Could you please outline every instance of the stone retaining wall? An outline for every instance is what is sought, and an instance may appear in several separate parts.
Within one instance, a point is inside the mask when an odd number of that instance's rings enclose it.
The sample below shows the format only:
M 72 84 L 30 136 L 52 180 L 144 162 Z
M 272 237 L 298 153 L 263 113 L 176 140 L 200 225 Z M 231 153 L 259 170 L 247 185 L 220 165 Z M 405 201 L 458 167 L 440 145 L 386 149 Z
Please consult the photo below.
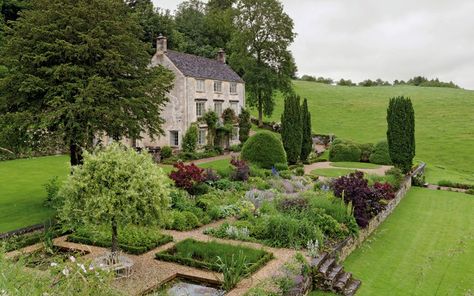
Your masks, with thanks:
M 336 258 L 338 258 L 338 262 L 342 262 L 370 236 L 386 219 L 395 209 L 410 189 L 412 185 L 412 177 L 419 174 L 423 174 L 426 165 L 423 163 L 408 176 L 403 181 L 400 188 L 397 192 L 394 199 L 389 202 L 385 210 L 381 212 L 369 222 L 369 225 L 365 228 L 360 230 L 358 237 L 352 237 L 348 238 L 334 248 L 330 254 Z

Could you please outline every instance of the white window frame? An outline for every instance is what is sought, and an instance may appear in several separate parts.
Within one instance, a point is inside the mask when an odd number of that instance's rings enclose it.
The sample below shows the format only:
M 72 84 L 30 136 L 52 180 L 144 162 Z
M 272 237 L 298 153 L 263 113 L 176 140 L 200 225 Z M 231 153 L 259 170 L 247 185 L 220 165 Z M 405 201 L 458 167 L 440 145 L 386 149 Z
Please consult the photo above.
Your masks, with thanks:
M 222 81 L 214 81 L 214 92 L 217 93 L 222 93 Z
M 206 108 L 205 101 L 202 101 L 196 100 L 195 104 L 196 108 L 196 116 L 199 117 L 203 116 L 205 112 Z M 198 107 L 201 106 L 203 107 Z
M 222 115 L 223 111 L 223 102 L 219 101 L 214 101 L 214 112 L 220 117 Z M 220 110 L 216 110 L 218 109 L 217 106 L 220 106 Z
M 235 113 L 237 116 L 239 113 L 239 102 L 230 102 L 230 107 Z
M 198 132 L 198 145 L 203 146 L 207 145 L 206 144 L 207 136 L 207 130 L 203 128 L 200 128 Z
M 236 126 L 235 125 L 232 129 L 232 138 L 231 136 L 232 141 L 236 141 L 239 140 L 239 128 Z
M 199 92 L 205 92 L 205 80 L 201 79 L 196 79 L 196 91 Z
M 235 82 L 231 82 L 230 85 L 230 94 L 237 94 L 237 83 Z
M 173 147 L 179 147 L 179 131 L 173 130 L 169 132 L 170 134 L 170 146 Z M 174 139 L 173 135 L 177 135 L 176 136 Z

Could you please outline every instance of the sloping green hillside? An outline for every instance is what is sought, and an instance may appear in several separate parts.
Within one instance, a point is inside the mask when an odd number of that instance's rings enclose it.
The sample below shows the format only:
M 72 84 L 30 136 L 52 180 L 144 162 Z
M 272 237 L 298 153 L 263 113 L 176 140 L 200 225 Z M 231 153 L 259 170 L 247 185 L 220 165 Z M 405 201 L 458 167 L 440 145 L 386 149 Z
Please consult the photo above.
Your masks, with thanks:
M 389 98 L 394 96 L 403 95 L 410 97 L 413 101 L 416 114 L 417 159 L 429 163 L 428 177 L 430 182 L 434 183 L 443 179 L 448 179 L 453 181 L 474 183 L 474 91 L 443 88 L 427 88 L 408 86 L 384 87 L 346 87 L 325 85 L 312 82 L 294 81 L 295 89 L 303 98 L 307 98 L 312 115 L 313 132 L 328 134 L 332 133 L 339 137 L 350 139 L 361 142 L 375 142 L 385 138 L 386 126 L 385 116 Z M 267 119 L 279 121 L 283 106 L 283 99 L 279 96 L 273 117 Z

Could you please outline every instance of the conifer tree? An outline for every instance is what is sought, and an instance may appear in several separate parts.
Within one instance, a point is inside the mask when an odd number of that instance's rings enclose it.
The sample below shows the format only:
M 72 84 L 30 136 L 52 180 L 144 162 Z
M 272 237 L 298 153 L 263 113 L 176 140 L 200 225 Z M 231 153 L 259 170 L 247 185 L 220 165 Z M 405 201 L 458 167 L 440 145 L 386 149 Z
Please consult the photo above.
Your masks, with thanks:
M 287 156 L 288 161 L 291 165 L 297 163 L 301 153 L 302 141 L 303 135 L 302 131 L 302 127 L 300 107 L 300 98 L 295 94 L 289 94 L 285 99 L 284 110 L 281 119 L 282 126 L 281 129 L 281 134 L 283 143 Z
M 307 161 L 308 157 L 312 150 L 313 145 L 312 134 L 311 119 L 311 115 L 308 108 L 307 99 L 304 99 L 303 104 L 301 108 L 302 134 L 302 142 L 300 158 L 302 162 Z
M 251 127 L 251 118 L 250 113 L 247 109 L 243 108 L 242 108 L 241 112 L 239 115 L 239 141 L 243 144 L 246 142 L 249 137 L 249 135 Z
M 401 169 L 404 173 L 408 173 L 411 169 L 413 164 L 413 159 L 415 155 L 415 116 L 413 106 L 411 100 L 402 96 L 390 99 L 389 106 L 387 112 L 387 122 L 388 126 L 387 135 L 387 142 L 388 140 L 390 158 L 395 166 Z

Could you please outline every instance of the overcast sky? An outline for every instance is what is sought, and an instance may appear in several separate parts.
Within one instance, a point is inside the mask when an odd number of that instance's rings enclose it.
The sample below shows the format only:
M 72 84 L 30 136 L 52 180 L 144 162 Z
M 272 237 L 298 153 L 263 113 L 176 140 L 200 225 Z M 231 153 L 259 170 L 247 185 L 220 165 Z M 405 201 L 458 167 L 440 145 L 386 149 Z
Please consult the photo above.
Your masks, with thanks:
M 293 18 L 298 36 L 292 48 L 298 67 L 298 75 L 306 74 L 329 77 L 335 79 L 346 78 L 358 82 L 368 78 L 373 79 L 380 78 L 391 81 L 398 79 L 406 80 L 416 75 L 421 75 L 431 78 L 437 77 L 444 81 L 452 81 L 465 88 L 474 89 L 474 0 L 399 0 L 395 1 L 383 0 L 283 0 L 286 12 Z M 153 0 L 157 6 L 174 11 L 181 1 L 171 0 Z

